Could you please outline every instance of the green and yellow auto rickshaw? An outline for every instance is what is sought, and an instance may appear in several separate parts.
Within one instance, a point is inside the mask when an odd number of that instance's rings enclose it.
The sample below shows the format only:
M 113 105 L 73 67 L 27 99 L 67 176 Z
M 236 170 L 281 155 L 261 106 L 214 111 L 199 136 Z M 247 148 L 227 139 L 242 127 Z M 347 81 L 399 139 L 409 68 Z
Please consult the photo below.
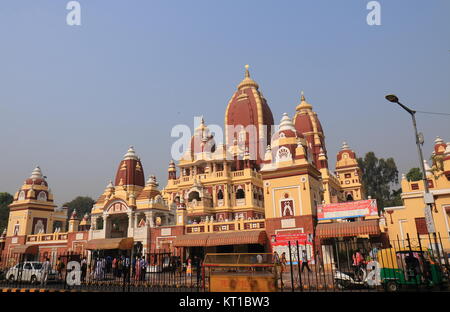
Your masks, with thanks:
M 393 248 L 383 249 L 378 252 L 377 259 L 380 266 L 380 280 L 385 289 L 392 292 L 396 291 L 400 288 L 411 287 L 445 287 L 447 282 L 443 275 L 441 268 L 427 249 L 414 247 L 416 248 L 403 248 L 397 249 Z

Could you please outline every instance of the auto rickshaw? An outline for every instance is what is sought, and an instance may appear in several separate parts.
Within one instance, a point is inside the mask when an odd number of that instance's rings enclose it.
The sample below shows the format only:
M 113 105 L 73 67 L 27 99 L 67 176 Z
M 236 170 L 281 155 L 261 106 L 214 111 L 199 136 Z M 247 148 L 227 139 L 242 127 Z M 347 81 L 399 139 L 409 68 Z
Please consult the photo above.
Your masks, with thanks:
M 400 287 L 427 287 L 431 288 L 436 286 L 445 287 L 447 282 L 438 263 L 433 258 L 428 249 L 414 247 L 416 248 L 403 248 L 399 249 L 391 248 L 380 250 L 377 255 L 377 260 L 380 265 L 380 279 L 381 283 L 387 291 L 393 292 L 397 291 Z

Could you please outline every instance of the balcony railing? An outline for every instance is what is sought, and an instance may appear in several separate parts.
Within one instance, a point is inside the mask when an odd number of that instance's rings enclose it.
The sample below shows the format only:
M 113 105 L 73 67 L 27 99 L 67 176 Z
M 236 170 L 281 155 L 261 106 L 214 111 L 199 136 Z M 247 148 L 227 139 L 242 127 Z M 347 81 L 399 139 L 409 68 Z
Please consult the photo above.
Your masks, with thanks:
M 68 236 L 67 232 L 63 232 L 65 233 L 54 233 L 46 234 L 44 233 L 40 234 L 28 235 L 26 241 L 31 243 L 32 242 L 41 242 L 58 241 L 62 241 L 67 240 Z
M 263 219 L 249 220 L 239 219 L 237 220 L 227 221 L 223 222 L 215 221 L 210 221 L 204 222 L 197 224 L 192 224 L 186 225 L 186 234 L 211 233 L 223 232 L 242 231 L 260 229 L 265 229 L 265 220 Z

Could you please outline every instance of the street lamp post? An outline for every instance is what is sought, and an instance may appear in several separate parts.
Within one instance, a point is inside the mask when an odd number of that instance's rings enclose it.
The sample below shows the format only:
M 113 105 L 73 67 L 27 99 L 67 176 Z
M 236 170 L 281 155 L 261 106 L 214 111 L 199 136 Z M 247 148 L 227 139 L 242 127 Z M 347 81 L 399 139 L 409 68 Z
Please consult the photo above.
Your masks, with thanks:
M 391 102 L 396 103 L 399 105 L 411 115 L 415 134 L 416 143 L 418 151 L 420 162 L 420 167 L 422 171 L 422 178 L 424 183 L 424 187 L 425 193 L 429 193 L 428 181 L 427 181 L 423 155 L 421 147 L 421 140 L 418 133 L 417 128 L 415 116 L 416 111 L 412 110 L 401 103 L 400 103 L 398 98 L 397 97 L 397 96 L 391 94 L 386 96 L 386 99 Z
M 424 186 L 424 190 L 425 192 L 424 197 L 424 201 L 428 210 L 429 215 L 433 224 L 432 228 L 433 228 L 432 232 L 437 250 L 438 256 L 440 259 L 440 254 L 439 249 L 437 243 L 437 237 L 434 228 L 433 212 L 432 205 L 434 201 L 433 195 L 429 191 L 428 182 L 425 169 L 423 155 L 421 147 L 423 140 L 419 135 L 417 128 L 415 116 L 416 111 L 411 109 L 399 102 L 398 96 L 391 94 L 384 96 L 387 100 L 393 103 L 396 103 L 409 113 L 411 115 L 415 134 L 416 143 L 418 151 L 420 162 L 420 167 L 422 171 L 422 175 Z M 427 216 L 427 211 L 425 211 L 425 216 Z

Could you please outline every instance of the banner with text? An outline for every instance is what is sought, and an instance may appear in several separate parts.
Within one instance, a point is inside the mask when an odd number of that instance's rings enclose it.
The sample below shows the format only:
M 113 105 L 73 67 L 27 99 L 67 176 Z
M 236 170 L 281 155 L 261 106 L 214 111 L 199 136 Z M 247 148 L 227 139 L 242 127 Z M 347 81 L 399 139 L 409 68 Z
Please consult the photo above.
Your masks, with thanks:
M 337 203 L 321 205 L 317 206 L 317 217 L 319 220 L 338 219 L 353 218 L 357 217 L 372 216 L 378 216 L 378 211 L 376 199 L 368 199 L 370 200 L 350 201 L 352 202 Z

